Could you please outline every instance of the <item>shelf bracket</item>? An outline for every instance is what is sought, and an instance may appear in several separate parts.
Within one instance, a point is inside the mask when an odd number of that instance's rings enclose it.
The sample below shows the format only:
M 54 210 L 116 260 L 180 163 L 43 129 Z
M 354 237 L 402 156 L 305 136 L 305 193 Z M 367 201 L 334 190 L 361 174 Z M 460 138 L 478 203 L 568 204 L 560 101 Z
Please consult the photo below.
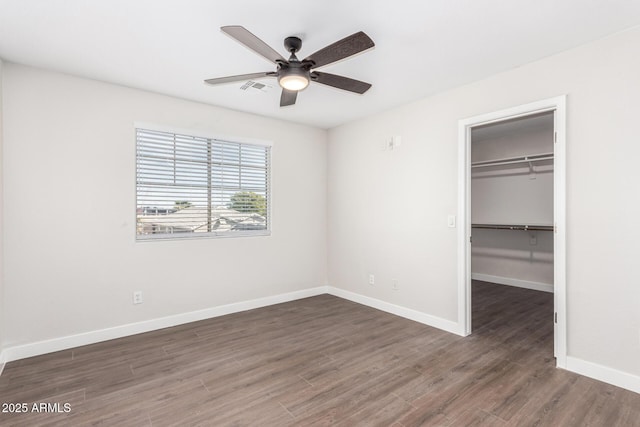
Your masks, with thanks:
M 528 161 L 529 169 L 529 179 L 532 180 L 536 179 L 536 171 L 534 167 L 533 162 L 529 159 L 525 157 L 526 160 L 530 160 Z

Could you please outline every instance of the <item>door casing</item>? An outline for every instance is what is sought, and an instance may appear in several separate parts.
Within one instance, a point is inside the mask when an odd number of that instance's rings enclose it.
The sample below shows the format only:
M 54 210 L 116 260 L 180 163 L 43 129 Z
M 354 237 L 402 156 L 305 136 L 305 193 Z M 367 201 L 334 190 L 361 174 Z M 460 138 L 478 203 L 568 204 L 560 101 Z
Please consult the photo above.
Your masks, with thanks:
M 471 131 L 473 127 L 550 111 L 554 112 L 554 231 L 554 351 L 557 367 L 566 368 L 567 344 L 566 299 L 566 94 L 464 119 L 458 120 L 458 141 L 459 145 L 458 164 L 458 221 L 460 225 L 458 231 L 458 322 L 460 335 L 466 336 L 471 333 L 471 191 Z

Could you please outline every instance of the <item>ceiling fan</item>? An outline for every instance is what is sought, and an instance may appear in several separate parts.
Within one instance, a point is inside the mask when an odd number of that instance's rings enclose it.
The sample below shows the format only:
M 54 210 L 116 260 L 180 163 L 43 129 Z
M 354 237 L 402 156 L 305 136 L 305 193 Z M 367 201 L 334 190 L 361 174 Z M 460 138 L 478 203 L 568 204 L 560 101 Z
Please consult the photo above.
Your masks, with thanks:
M 208 79 L 204 82 L 213 85 L 268 77 L 276 77 L 282 89 L 280 103 L 281 107 L 295 104 L 298 92 L 306 88 L 312 81 L 355 93 L 362 94 L 370 88 L 371 84 L 339 75 L 316 71 L 315 69 L 349 57 L 373 47 L 375 43 L 362 31 L 353 34 L 323 48 L 302 60 L 298 59 L 295 54 L 300 50 L 302 43 L 300 38 L 292 36 L 284 39 L 284 45 L 290 56 L 288 61 L 263 41 L 241 26 L 223 26 L 221 30 L 247 47 L 277 65 L 276 71 L 271 71 Z

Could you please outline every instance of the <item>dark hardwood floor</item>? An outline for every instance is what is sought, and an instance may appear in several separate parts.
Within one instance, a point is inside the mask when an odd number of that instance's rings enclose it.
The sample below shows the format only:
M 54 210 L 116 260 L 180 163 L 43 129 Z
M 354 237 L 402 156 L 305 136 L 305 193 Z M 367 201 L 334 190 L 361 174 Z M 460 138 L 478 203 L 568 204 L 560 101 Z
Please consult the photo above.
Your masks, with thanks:
M 285 426 L 289 425 L 476 426 L 640 426 L 640 395 L 556 368 L 553 354 L 552 294 L 477 282 L 473 288 L 474 334 L 464 338 L 341 299 L 325 295 L 8 363 L 0 379 L 0 403 L 27 403 L 30 412 L 34 403 L 68 404 L 70 413 L 33 412 L 18 414 L 0 413 L 0 426 L 81 425 L 158 426 L 227 425 Z

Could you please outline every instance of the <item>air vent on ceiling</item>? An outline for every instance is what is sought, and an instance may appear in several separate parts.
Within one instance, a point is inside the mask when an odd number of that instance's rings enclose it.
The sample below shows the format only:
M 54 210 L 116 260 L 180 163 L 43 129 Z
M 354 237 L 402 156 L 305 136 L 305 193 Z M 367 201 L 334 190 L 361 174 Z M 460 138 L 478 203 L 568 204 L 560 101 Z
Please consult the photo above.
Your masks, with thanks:
M 263 83 L 262 83 L 249 80 L 249 81 L 245 82 L 240 88 L 242 90 L 254 89 L 263 92 L 267 92 L 274 87 L 271 86 Z

